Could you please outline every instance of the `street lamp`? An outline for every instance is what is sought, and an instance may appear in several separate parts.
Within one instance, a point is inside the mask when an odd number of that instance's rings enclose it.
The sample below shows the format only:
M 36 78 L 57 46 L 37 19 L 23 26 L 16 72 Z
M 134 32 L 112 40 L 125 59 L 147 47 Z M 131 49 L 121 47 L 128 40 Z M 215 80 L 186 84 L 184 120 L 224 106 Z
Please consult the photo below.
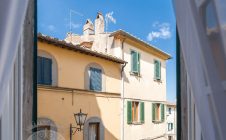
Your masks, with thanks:
M 71 123 L 70 126 L 70 140 L 72 140 L 72 135 L 73 135 L 78 131 L 82 131 L 82 129 L 83 131 L 82 126 L 84 126 L 86 120 L 87 114 L 83 113 L 82 112 L 80 108 L 80 112 L 75 114 L 74 115 L 76 123 L 79 127 L 73 127 Z M 74 131 L 72 130 L 75 129 Z

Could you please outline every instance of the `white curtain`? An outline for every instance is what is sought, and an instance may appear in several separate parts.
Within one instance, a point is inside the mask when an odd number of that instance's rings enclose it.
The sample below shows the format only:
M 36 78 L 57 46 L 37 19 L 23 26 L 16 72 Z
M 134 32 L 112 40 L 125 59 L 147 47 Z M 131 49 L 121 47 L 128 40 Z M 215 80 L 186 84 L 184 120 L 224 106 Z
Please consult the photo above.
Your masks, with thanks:
M 174 4 L 177 23 L 181 46 L 181 51 L 183 55 L 186 69 L 188 77 L 189 85 L 191 88 L 198 115 L 199 115 L 203 139 L 208 140 L 226 140 L 226 111 L 224 111 L 223 107 L 226 106 L 226 77 L 225 79 L 226 71 L 226 38 L 225 34 L 226 28 L 226 13 L 225 15 L 226 7 L 225 0 L 174 0 Z
M 1 0 L 0 3 L 0 116 L 2 115 L 5 102 L 5 98 L 8 94 L 7 90 L 13 69 L 15 59 L 19 44 L 20 37 L 25 16 L 28 0 Z
M 97 124 L 90 124 L 89 127 L 89 140 L 97 140 L 97 130 L 98 132 L 97 128 Z

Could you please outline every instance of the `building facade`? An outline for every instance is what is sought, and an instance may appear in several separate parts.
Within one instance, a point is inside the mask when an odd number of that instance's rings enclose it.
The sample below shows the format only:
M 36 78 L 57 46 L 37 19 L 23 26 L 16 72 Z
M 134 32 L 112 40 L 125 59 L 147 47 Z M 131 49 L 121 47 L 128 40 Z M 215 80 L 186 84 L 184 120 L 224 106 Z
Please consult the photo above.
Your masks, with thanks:
M 166 132 L 168 139 L 169 140 L 176 140 L 176 131 L 177 127 L 176 129 L 177 124 L 176 121 L 177 123 L 176 116 L 176 104 L 174 103 L 169 103 L 169 101 L 166 105 L 166 116 L 167 128 Z
M 104 18 L 102 14 L 98 12 L 95 22 L 95 28 L 91 21 L 87 20 L 83 28 L 83 35 L 79 35 L 68 33 L 65 40 L 56 39 L 39 34 L 39 48 L 39 75 L 43 75 L 38 80 L 40 83 L 38 90 L 38 106 L 39 104 L 38 113 L 40 122 L 52 122 L 53 128 L 49 127 L 45 130 L 57 130 L 65 139 L 69 139 L 69 127 L 70 123 L 76 124 L 72 113 L 78 112 L 81 108 L 83 113 L 88 113 L 87 119 L 82 132 L 76 132 L 73 138 L 78 139 L 112 140 L 115 139 L 127 140 L 148 139 L 168 139 L 165 134 L 166 122 L 165 106 L 166 100 L 166 60 L 170 59 L 170 55 L 152 46 L 130 34 L 122 30 L 108 33 L 104 32 Z
M 121 65 L 125 61 L 108 56 L 92 52 L 88 52 L 83 48 L 78 47 L 78 50 L 71 50 L 67 43 L 40 35 L 39 34 L 38 53 L 38 98 L 38 125 L 43 125 L 47 122 L 51 123 L 46 128 L 57 132 L 58 138 L 62 137 L 67 140 L 69 139 L 70 133 L 69 128 L 70 124 L 76 125 L 74 113 L 78 113 L 80 109 L 85 113 L 88 113 L 86 123 L 82 132 L 76 132 L 73 138 L 78 139 L 92 139 L 88 136 L 97 137 L 100 139 L 119 139 L 120 133 L 120 78 L 121 80 L 120 73 Z M 58 43 L 59 47 L 55 45 Z

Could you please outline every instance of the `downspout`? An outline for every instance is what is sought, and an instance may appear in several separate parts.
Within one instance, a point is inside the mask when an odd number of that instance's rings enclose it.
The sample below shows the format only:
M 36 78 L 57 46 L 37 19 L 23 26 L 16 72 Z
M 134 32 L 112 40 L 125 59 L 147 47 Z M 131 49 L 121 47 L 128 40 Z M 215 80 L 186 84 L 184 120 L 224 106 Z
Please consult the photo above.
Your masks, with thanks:
M 121 140 L 124 140 L 124 119 L 125 121 L 124 116 L 124 69 L 127 63 L 124 63 L 121 68 Z M 123 39 L 122 42 L 121 46 L 122 58 L 124 61 L 124 43 L 125 39 Z

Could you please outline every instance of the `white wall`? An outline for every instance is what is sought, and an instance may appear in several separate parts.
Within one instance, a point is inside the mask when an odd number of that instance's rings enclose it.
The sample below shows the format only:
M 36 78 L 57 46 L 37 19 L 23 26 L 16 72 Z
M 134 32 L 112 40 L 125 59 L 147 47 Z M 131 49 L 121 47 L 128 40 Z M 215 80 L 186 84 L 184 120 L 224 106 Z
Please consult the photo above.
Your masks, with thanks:
M 125 93 L 125 97 L 126 99 L 124 103 L 124 131 L 125 134 L 124 139 L 127 140 L 135 140 L 153 138 L 160 136 L 163 136 L 156 140 L 163 140 L 167 138 L 164 135 L 166 131 L 166 121 L 157 124 L 152 122 L 152 103 L 157 102 L 162 103 L 166 101 L 166 64 L 164 60 L 162 60 L 155 56 L 140 49 L 129 43 L 125 42 L 124 45 L 124 60 L 128 62 L 125 68 L 125 85 L 124 89 Z M 129 100 L 136 101 L 140 101 L 144 102 L 145 121 L 144 124 L 138 124 L 140 125 L 132 124 L 127 124 L 127 101 Z M 134 50 L 140 53 L 140 72 L 141 76 L 135 76 L 130 74 L 131 68 L 131 57 L 130 50 Z M 154 81 L 154 63 L 155 58 L 156 59 L 161 61 L 161 78 L 162 82 Z

